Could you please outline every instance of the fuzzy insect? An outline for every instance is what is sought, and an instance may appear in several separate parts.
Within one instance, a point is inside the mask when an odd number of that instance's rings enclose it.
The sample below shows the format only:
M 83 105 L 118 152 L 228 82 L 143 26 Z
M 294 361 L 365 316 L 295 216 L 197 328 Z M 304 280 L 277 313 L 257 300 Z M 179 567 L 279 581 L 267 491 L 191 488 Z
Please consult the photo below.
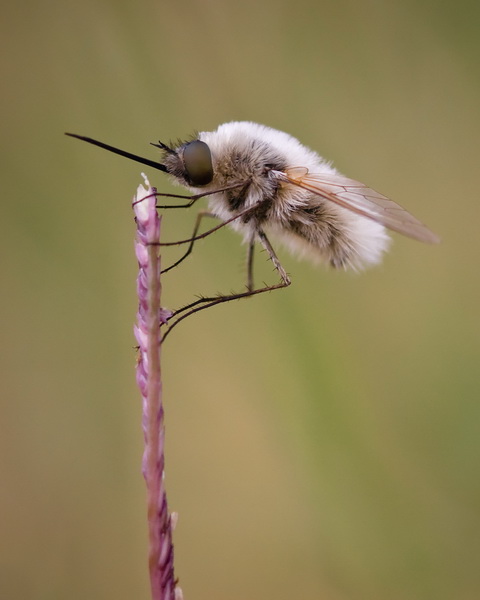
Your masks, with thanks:
M 230 122 L 219 126 L 215 131 L 200 133 L 192 139 L 172 147 L 161 142 L 154 144 L 163 152 L 162 163 L 149 160 L 86 137 L 68 134 L 169 174 L 178 183 L 189 189 L 192 195 L 157 194 L 161 196 L 188 199 L 187 203 L 159 208 L 177 208 L 190 206 L 206 195 L 209 199 L 209 211 L 199 212 L 192 238 L 164 245 L 188 244 L 188 249 L 178 261 L 166 269 L 173 268 L 189 255 L 195 241 L 227 225 L 240 232 L 248 244 L 248 279 L 246 292 L 201 299 L 175 312 L 178 321 L 195 312 L 211 305 L 287 286 L 290 279 L 277 258 L 267 235 L 279 240 L 292 250 L 316 262 L 326 263 L 336 268 L 360 269 L 379 263 L 390 242 L 386 228 L 423 242 L 437 243 L 440 239 L 424 225 L 396 203 L 360 182 L 344 177 L 329 163 L 289 134 L 251 122 Z M 255 289 L 253 279 L 253 250 L 257 240 L 263 245 L 280 275 L 279 284 Z M 201 219 L 206 216 L 218 217 L 222 224 L 198 236 Z

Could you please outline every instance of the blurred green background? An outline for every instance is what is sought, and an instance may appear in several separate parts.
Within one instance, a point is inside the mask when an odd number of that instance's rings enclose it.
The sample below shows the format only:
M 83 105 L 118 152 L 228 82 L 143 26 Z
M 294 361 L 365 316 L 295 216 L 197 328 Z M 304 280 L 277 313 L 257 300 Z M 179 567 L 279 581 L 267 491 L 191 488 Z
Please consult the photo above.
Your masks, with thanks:
M 181 138 L 229 120 L 249 119 L 287 131 L 328 158 L 347 175 L 364 181 L 398 201 L 442 236 L 443 244 L 434 248 L 397 236 L 382 266 L 360 275 L 328 272 L 278 252 L 294 282 L 289 289 L 206 311 L 180 325 L 165 346 L 163 358 L 167 432 L 167 484 L 170 506 L 181 514 L 175 536 L 176 571 L 187 600 L 320 598 L 328 600 L 472 600 L 480 597 L 480 507 L 479 228 L 480 50 L 478 2 L 415 0 L 266 1 L 29 1 L 4 4 L 1 21 L 2 105 L 2 261 L 2 394 L 0 432 L 0 598 L 7 600 L 147 599 L 145 492 L 140 470 L 142 447 L 140 398 L 134 383 L 133 323 L 136 307 L 131 199 L 140 179 L 141 166 L 63 136 L 65 130 L 87 135 L 155 159 L 151 141 Z M 200 244 L 188 263 L 164 278 L 164 305 L 175 307 L 199 294 L 244 286 L 243 249 L 235 232 L 224 231 Z M 195 210 L 166 213 L 163 223 L 163 240 L 176 240 L 191 233 Z M 173 190 L 162 173 L 148 170 L 152 183 L 165 192 Z M 274 278 L 270 265 L 259 259 L 259 279 Z

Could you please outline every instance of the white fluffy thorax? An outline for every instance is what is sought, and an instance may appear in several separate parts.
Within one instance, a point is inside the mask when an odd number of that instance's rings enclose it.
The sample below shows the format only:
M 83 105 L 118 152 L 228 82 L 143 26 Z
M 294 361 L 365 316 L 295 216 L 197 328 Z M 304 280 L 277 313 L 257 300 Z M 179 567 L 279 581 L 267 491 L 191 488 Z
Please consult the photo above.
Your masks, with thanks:
M 280 170 L 298 166 L 306 167 L 313 172 L 336 173 L 335 169 L 315 152 L 303 145 L 294 137 L 284 132 L 252 122 L 239 121 L 222 124 L 214 132 L 201 132 L 198 138 L 208 144 L 211 152 L 214 171 L 214 179 L 207 189 L 218 189 L 236 181 L 242 182 L 246 177 L 254 182 L 250 188 L 245 208 L 252 206 L 260 201 L 264 182 L 262 168 L 265 158 L 269 154 L 281 161 Z M 225 219 L 233 216 L 225 202 L 222 193 L 211 197 L 209 204 L 212 211 L 219 217 Z M 292 210 L 307 200 L 308 194 L 300 189 L 288 195 L 287 202 L 291 203 Z

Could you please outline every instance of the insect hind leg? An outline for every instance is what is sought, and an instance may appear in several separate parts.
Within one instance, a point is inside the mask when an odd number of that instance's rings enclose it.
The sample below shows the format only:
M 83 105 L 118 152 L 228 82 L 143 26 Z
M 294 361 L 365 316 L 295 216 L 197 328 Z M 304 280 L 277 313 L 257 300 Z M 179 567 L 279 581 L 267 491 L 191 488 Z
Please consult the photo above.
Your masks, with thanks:
M 249 271 L 247 287 L 247 291 L 225 295 L 221 294 L 211 297 L 202 297 L 174 312 L 170 318 L 174 320 L 167 330 L 162 339 L 163 342 L 175 326 L 188 317 L 200 311 L 218 304 L 252 296 L 282 288 L 287 287 L 291 284 L 291 280 L 277 257 L 275 252 L 268 239 L 262 230 L 258 230 L 257 234 L 260 241 L 264 247 L 279 274 L 281 279 L 277 284 L 264 286 L 256 289 L 248 289 L 251 284 L 253 288 L 253 276 L 250 271 L 251 266 L 253 266 L 253 256 L 252 241 L 249 250 Z

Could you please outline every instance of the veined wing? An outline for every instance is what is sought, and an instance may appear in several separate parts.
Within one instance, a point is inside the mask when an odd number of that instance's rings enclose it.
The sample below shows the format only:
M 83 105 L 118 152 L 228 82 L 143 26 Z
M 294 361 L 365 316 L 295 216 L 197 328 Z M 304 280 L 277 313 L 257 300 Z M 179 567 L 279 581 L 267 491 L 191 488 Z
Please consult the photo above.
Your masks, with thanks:
M 371 219 L 397 232 L 423 242 L 432 243 L 438 243 L 441 239 L 422 223 L 400 206 L 385 196 L 357 181 L 335 174 L 328 174 L 310 173 L 306 167 L 292 167 L 280 175 L 282 179 L 320 196 L 356 213 Z

